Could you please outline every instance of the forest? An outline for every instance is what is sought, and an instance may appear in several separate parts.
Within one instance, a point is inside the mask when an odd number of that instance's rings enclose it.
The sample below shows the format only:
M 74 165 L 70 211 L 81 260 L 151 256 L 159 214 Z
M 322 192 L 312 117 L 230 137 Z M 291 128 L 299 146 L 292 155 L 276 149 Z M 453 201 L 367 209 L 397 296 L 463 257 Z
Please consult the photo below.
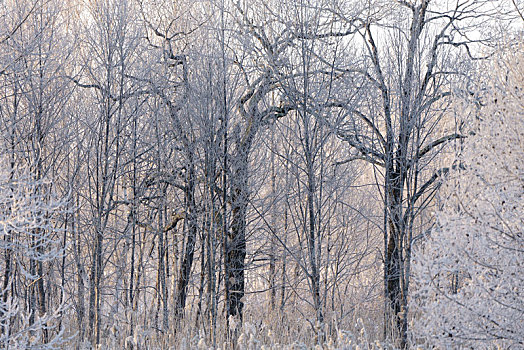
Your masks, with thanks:
M 332 349 L 524 349 L 524 0 L 0 0 L 0 349 Z

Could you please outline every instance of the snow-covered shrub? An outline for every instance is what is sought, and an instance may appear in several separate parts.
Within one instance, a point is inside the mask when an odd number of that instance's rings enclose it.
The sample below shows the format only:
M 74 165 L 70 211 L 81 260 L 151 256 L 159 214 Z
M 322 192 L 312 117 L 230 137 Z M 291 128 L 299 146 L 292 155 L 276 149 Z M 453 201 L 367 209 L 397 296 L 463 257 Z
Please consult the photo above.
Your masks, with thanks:
M 437 216 L 436 227 L 415 254 L 413 270 L 416 292 L 411 299 L 411 309 L 414 321 L 412 329 L 415 342 L 423 342 L 443 348 L 524 348 L 524 70 L 524 48 L 520 46 L 504 52 L 497 61 L 488 95 L 484 96 L 477 124 L 467 141 L 460 159 L 461 169 L 450 174 L 443 193 L 449 196 Z
M 38 266 L 51 262 L 61 257 L 63 252 L 60 242 L 59 230 L 55 226 L 54 220 L 57 214 L 64 211 L 64 201 L 56 199 L 51 192 L 50 183 L 40 180 L 35 180 L 35 176 L 27 168 L 6 170 L 11 168 L 2 162 L 0 168 L 0 251 L 2 252 L 0 298 L 0 347 L 7 349 L 52 349 L 60 347 L 63 339 L 61 330 L 57 328 L 57 321 L 64 309 L 63 304 L 51 309 L 47 308 L 44 313 L 37 305 L 40 295 L 36 288 L 38 281 L 44 278 L 39 272 Z

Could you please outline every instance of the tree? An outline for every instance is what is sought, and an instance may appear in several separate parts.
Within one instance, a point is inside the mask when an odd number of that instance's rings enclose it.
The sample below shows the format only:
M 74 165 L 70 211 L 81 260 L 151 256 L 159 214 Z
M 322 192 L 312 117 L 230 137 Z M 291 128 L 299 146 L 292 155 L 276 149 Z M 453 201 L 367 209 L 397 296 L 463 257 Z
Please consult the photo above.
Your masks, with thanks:
M 279 120 L 277 124 L 281 147 L 272 146 L 272 153 L 277 153 L 291 175 L 292 180 L 284 179 L 282 191 L 289 195 L 284 208 L 293 213 L 292 228 L 297 234 L 286 244 L 278 237 L 285 249 L 293 252 L 291 256 L 305 277 L 311 298 L 298 297 L 308 301 L 314 312 L 315 322 L 310 322 L 320 344 L 325 338 L 328 291 L 335 291 L 337 274 L 346 269 L 356 268 L 346 261 L 339 265 L 340 269 L 335 274 L 334 267 L 344 249 L 349 255 L 352 248 L 344 244 L 346 239 L 355 233 L 339 224 L 341 214 L 339 210 L 346 202 L 352 193 L 350 187 L 355 177 L 356 163 L 337 164 L 344 145 L 326 121 L 330 113 L 331 103 L 340 92 L 335 70 L 325 63 L 339 59 L 339 47 L 343 45 L 340 37 L 334 34 L 322 35 L 333 30 L 333 24 L 324 18 L 331 16 L 322 3 L 314 1 L 299 1 L 280 3 L 272 13 L 287 37 L 288 47 L 283 47 L 285 58 L 271 62 L 278 78 L 279 98 L 284 101 L 290 110 L 286 118 Z M 341 209 L 348 218 L 354 214 Z M 330 322 L 332 314 L 327 317 Z M 364 248 L 363 255 L 367 254 Z
M 197 94 L 197 91 L 192 91 L 189 78 L 188 52 L 184 49 L 184 43 L 187 39 L 183 32 L 191 25 L 191 21 L 180 21 L 175 24 L 172 17 L 183 11 L 177 4 L 167 4 L 147 9 L 147 2 L 140 2 L 142 12 L 151 44 L 156 50 L 162 48 L 161 63 L 155 72 L 154 81 L 149 81 L 152 85 L 152 95 L 156 97 L 164 107 L 163 112 L 169 117 L 167 121 L 172 143 L 178 151 L 176 155 L 178 168 L 161 171 L 165 165 L 158 164 L 156 178 L 151 179 L 158 184 L 167 185 L 182 192 L 183 202 L 178 213 L 174 214 L 171 221 L 166 225 L 170 230 L 175 228 L 176 223 L 183 218 L 184 222 L 184 235 L 180 242 L 183 251 L 178 268 L 176 286 L 173 292 L 175 314 L 174 319 L 175 332 L 177 332 L 184 317 L 197 245 L 199 216 L 197 205 L 199 201 L 197 192 L 199 185 L 198 152 L 201 145 L 199 131 L 200 124 L 195 120 L 191 119 L 192 113 L 198 114 L 198 106 L 191 92 Z M 159 267 L 160 280 L 164 281 L 165 269 L 163 262 L 163 254 L 159 253 L 160 260 Z M 159 249 L 163 250 L 160 246 L 164 246 L 164 228 L 159 228 Z M 162 287 L 165 302 L 167 302 L 167 291 L 162 281 Z M 158 20 L 148 19 L 154 17 L 153 13 L 163 13 Z M 164 312 L 164 328 L 167 328 L 167 314 Z M 158 162 L 166 161 L 157 157 Z M 170 203 L 170 207 L 175 207 L 174 203 Z M 167 310 L 166 304 L 163 310 Z
M 362 43 L 362 61 L 353 65 L 336 67 L 337 72 L 351 78 L 348 82 L 355 85 L 358 103 L 349 103 L 341 99 L 338 105 L 346 114 L 332 122 L 338 133 L 354 151 L 353 159 L 362 159 L 373 166 L 377 185 L 382 196 L 384 215 L 383 229 L 384 244 L 383 249 L 385 317 L 384 329 L 385 337 L 398 339 L 400 347 L 406 348 L 408 301 L 413 239 L 428 226 L 429 222 L 419 224 L 415 221 L 428 205 L 438 189 L 440 175 L 449 171 L 450 166 L 439 167 L 435 159 L 451 141 L 463 138 L 458 124 L 449 123 L 446 119 L 452 93 L 467 90 L 467 73 L 459 68 L 463 60 L 478 59 L 472 54 L 489 41 L 487 36 L 472 40 L 472 31 L 478 29 L 478 23 L 494 14 L 493 8 L 499 9 L 499 3 L 486 1 L 444 1 L 418 0 L 414 1 L 378 1 L 360 15 L 344 21 L 355 27 Z
M 140 31 L 133 20 L 137 14 L 129 1 L 93 1 L 88 6 L 83 31 L 84 37 L 77 57 L 81 64 L 77 69 L 77 74 L 69 78 L 80 88 L 85 97 L 85 108 L 95 113 L 85 113 L 83 121 L 85 137 L 84 154 L 86 164 L 82 167 L 86 180 L 84 189 L 78 190 L 85 201 L 83 208 L 88 219 L 84 230 L 90 233 L 87 246 L 90 254 L 89 289 L 89 304 L 88 323 L 93 345 L 100 344 L 104 296 L 104 284 L 104 276 L 107 264 L 118 258 L 116 251 L 117 242 L 127 234 L 129 220 L 122 212 L 123 204 L 130 204 L 122 198 L 121 189 L 125 182 L 126 161 L 125 157 L 131 140 L 126 136 L 126 132 L 132 134 L 132 116 L 140 110 L 135 101 L 143 95 L 136 80 L 131 80 L 130 76 L 136 73 L 137 56 L 141 53 L 139 43 Z M 112 302 L 118 305 L 121 292 L 118 287 L 120 281 L 116 279 Z M 122 265 L 123 261 L 115 261 L 114 266 Z M 134 226 L 136 218 L 131 215 L 131 222 Z
M 15 4 L 10 4 L 8 14 L 5 19 L 16 24 L 2 41 L 2 55 L 7 61 L 1 75 L 3 91 L 0 113 L 2 120 L 2 138 L 1 153 L 5 158 L 6 172 L 11 174 L 11 180 L 18 181 L 16 176 L 33 176 L 33 180 L 25 179 L 21 182 L 34 184 L 34 195 L 44 202 L 51 199 L 50 193 L 59 191 L 51 179 L 55 180 L 57 165 L 62 150 L 57 144 L 63 141 L 59 128 L 70 93 L 67 88 L 68 81 L 62 77 L 63 68 L 68 62 L 70 43 L 65 38 L 65 31 L 59 27 L 67 23 L 65 12 L 60 3 L 55 1 L 39 2 L 20 1 Z M 50 277 L 57 271 L 58 259 L 38 259 L 35 254 L 28 254 L 28 274 L 34 278 L 34 282 L 28 283 L 26 300 L 29 311 L 28 325 L 32 327 L 37 317 L 42 317 L 62 304 L 63 291 L 58 281 Z M 19 281 L 15 277 L 15 282 L 10 289 L 6 289 L 8 281 L 16 275 L 19 262 L 25 260 L 6 247 L 3 273 L 4 301 L 18 296 Z M 63 225 L 59 219 L 55 227 L 48 233 L 44 232 L 47 226 L 35 227 L 31 237 L 32 249 L 37 250 L 39 255 L 45 256 L 48 246 L 41 243 L 39 237 L 50 237 L 57 240 L 58 228 Z M 53 335 L 48 333 L 48 327 L 43 324 L 41 341 L 45 344 Z M 16 245 L 16 235 L 7 234 L 6 239 Z M 34 214 L 46 216 L 46 212 Z M 19 169 L 25 169 L 21 174 Z
M 479 98 L 483 105 L 472 129 L 473 136 L 469 137 L 459 160 L 462 166 L 447 177 L 443 193 L 446 197 L 442 207 L 437 214 L 437 222 L 427 241 L 421 244 L 416 250 L 413 269 L 416 291 L 411 300 L 414 316 L 414 342 L 427 338 L 429 343 L 440 347 L 481 348 L 519 348 L 524 346 L 524 329 L 522 321 L 524 314 L 524 278 L 522 271 L 524 264 L 524 153 L 524 70 L 521 62 L 524 57 L 524 48 L 521 43 L 516 43 L 499 54 L 491 65 L 485 65 L 487 71 L 494 72 L 489 78 L 491 83 Z
M 271 122 L 286 115 L 292 109 L 289 104 L 273 106 L 268 96 L 278 88 L 279 75 L 274 69 L 279 67 L 273 64 L 289 45 L 288 41 L 282 40 L 285 33 L 271 27 L 264 28 L 258 23 L 264 21 L 267 14 L 264 9 L 251 4 L 241 2 L 234 4 L 233 10 L 237 16 L 238 29 L 242 34 L 235 37 L 234 48 L 238 47 L 238 52 L 233 51 L 234 62 L 238 65 L 244 76 L 242 88 L 240 88 L 240 97 L 235 98 L 236 112 L 232 117 L 226 114 L 225 120 L 230 119 L 226 125 L 232 125 L 227 156 L 228 188 L 228 199 L 231 204 L 231 223 L 223 228 L 227 234 L 224 242 L 225 258 L 224 263 L 227 318 L 238 317 L 241 321 L 244 304 L 245 289 L 247 216 L 250 198 L 249 180 L 251 176 L 250 161 L 258 134 Z

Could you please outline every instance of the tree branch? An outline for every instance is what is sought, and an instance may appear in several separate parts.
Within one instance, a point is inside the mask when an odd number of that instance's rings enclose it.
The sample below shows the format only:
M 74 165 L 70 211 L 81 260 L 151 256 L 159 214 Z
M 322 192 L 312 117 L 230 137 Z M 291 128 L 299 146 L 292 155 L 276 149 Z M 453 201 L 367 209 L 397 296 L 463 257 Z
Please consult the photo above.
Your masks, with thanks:
M 413 195 L 411 203 L 415 204 L 420 197 L 424 194 L 429 187 L 433 184 L 441 177 L 449 173 L 452 168 L 454 170 L 458 168 L 461 169 L 465 169 L 463 165 L 459 164 L 460 165 L 454 165 L 450 168 L 451 167 L 445 167 L 440 169 L 436 172 L 433 175 L 428 181 L 421 186 L 417 192 Z M 441 186 L 440 182 L 437 186 Z
M 454 133 L 456 134 L 452 134 L 444 136 L 432 142 L 421 149 L 417 154 L 414 159 L 413 158 L 409 164 L 410 166 L 414 164 L 419 161 L 419 160 L 433 149 L 438 146 L 446 142 L 457 139 L 464 139 L 467 137 L 466 136 L 458 134 Z

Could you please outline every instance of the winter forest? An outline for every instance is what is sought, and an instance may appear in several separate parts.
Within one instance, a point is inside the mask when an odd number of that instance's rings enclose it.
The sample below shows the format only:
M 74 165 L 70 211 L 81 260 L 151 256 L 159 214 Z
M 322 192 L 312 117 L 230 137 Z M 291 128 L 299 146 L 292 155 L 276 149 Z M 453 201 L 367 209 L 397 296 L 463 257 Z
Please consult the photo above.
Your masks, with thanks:
M 524 349 L 524 1 L 513 0 L 0 0 L 0 349 Z

